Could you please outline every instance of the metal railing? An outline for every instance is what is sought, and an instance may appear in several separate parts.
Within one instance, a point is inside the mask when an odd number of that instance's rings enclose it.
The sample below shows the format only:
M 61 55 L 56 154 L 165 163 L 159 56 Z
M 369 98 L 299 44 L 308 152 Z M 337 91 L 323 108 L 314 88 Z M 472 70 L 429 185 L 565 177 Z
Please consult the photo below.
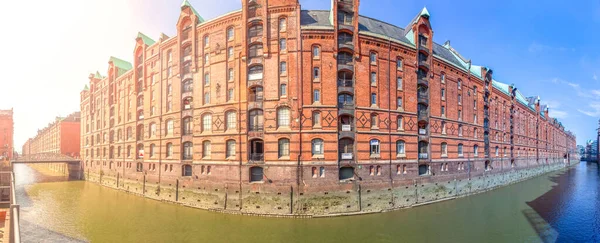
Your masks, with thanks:
M 263 124 L 260 124 L 256 125 L 252 125 L 248 127 L 249 131 L 261 132 L 264 131 L 264 127 Z
M 264 153 L 251 153 L 249 156 L 249 160 L 252 161 L 263 161 L 264 159 Z
M 338 79 L 338 83 L 337 81 L 338 87 L 353 87 L 353 81 L 350 79 Z
M 338 103 L 338 108 L 347 109 L 353 109 L 354 107 L 354 103 Z

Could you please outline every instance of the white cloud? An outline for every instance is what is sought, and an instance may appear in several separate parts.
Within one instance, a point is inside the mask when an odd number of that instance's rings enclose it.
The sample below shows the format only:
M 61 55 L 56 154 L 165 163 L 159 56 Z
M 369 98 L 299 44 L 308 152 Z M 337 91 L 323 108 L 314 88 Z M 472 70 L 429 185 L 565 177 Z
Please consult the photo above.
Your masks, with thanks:
M 528 50 L 531 53 L 550 52 L 556 51 L 560 52 L 571 51 L 575 51 L 575 48 L 561 47 L 556 47 L 548 45 L 542 44 L 535 42 L 534 42 L 529 45 Z
M 584 110 L 585 109 L 578 109 L 578 111 L 586 115 L 593 117 L 600 117 L 600 102 L 597 101 L 593 101 L 588 104 L 588 108 Z
M 598 78 L 595 72 L 592 77 L 593 80 L 597 80 Z
M 550 109 L 549 111 L 549 115 L 552 117 L 562 119 L 564 119 L 568 117 L 568 113 L 565 111 L 553 109 Z

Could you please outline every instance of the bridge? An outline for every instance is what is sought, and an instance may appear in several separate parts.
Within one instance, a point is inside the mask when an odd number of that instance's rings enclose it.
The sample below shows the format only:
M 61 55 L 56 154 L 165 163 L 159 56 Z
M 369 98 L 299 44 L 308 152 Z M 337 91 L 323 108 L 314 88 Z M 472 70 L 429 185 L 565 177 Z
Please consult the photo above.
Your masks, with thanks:
M 80 159 L 68 156 L 63 154 L 53 153 L 39 153 L 35 154 L 20 155 L 14 158 L 10 161 L 11 165 L 18 164 L 63 164 L 66 166 L 64 168 L 60 168 L 67 172 L 70 179 L 82 179 L 83 171 Z

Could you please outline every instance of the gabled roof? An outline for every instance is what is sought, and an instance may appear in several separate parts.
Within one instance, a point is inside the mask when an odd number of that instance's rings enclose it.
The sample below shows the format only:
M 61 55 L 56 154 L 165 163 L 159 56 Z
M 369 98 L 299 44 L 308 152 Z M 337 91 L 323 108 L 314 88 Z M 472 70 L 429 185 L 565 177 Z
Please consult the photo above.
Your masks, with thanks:
M 138 32 L 137 38 L 141 38 L 142 40 L 145 45 L 150 46 L 155 43 L 157 42 L 153 40 L 147 36 L 140 32 Z
M 122 75 L 127 72 L 127 71 L 132 69 L 132 64 L 128 62 L 118 58 L 111 56 L 109 62 L 112 62 L 114 66 L 118 68 L 117 77 Z
M 98 70 L 94 75 L 94 78 L 99 79 L 101 79 L 106 78 L 100 74 Z
M 189 2 L 188 0 L 184 0 L 182 3 L 181 7 L 182 11 L 185 7 L 189 7 L 193 13 L 193 14 L 197 16 L 198 20 L 198 24 L 199 24 L 205 21 L 193 7 Z
M 509 89 L 509 85 L 507 84 L 502 83 L 495 80 L 492 80 L 492 83 L 493 87 L 506 94 L 506 95 L 510 95 Z
M 126 71 L 132 69 L 132 64 L 128 62 L 118 58 L 111 56 L 109 60 L 109 62 L 111 62 L 117 67 Z

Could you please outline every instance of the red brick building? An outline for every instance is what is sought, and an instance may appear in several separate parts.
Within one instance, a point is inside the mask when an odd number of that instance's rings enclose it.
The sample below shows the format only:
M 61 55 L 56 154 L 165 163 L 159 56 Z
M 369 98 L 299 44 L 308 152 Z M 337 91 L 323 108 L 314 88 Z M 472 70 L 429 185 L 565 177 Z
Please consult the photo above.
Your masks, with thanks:
M 7 158 L 9 159 L 13 157 L 14 149 L 14 142 L 13 138 L 14 132 L 13 109 L 8 110 L 0 110 L 0 158 Z
M 381 188 L 409 183 L 418 178 L 428 178 L 432 181 L 465 176 L 469 173 L 534 167 L 568 158 L 575 148 L 575 137 L 564 129 L 537 97 L 526 97 L 515 87 L 494 80 L 492 70 L 472 63 L 461 55 L 447 42 L 442 45 L 433 42 L 433 29 L 428 11 L 424 9 L 404 28 L 359 15 L 359 0 L 332 1 L 332 9 L 324 11 L 301 10 L 298 0 L 242 0 L 242 9 L 207 21 L 185 0 L 177 24 L 177 36 L 162 35 L 155 41 L 140 32 L 133 43 L 133 64 L 114 57 L 109 59 L 106 77 L 97 72 L 89 76 L 89 85 L 81 93 L 81 149 L 87 173 L 96 173 L 161 185 L 208 186 L 238 186 L 244 191 L 276 192 L 290 189 L 298 194 L 366 187 Z
M 81 134 L 80 133 L 80 112 L 75 112 L 65 117 L 56 117 L 55 121 L 48 124 L 48 126 L 38 131 L 36 136 L 27 140 L 22 147 L 22 155 L 44 153 L 51 153 L 62 154 L 77 158 L 79 157 L 80 141 Z

